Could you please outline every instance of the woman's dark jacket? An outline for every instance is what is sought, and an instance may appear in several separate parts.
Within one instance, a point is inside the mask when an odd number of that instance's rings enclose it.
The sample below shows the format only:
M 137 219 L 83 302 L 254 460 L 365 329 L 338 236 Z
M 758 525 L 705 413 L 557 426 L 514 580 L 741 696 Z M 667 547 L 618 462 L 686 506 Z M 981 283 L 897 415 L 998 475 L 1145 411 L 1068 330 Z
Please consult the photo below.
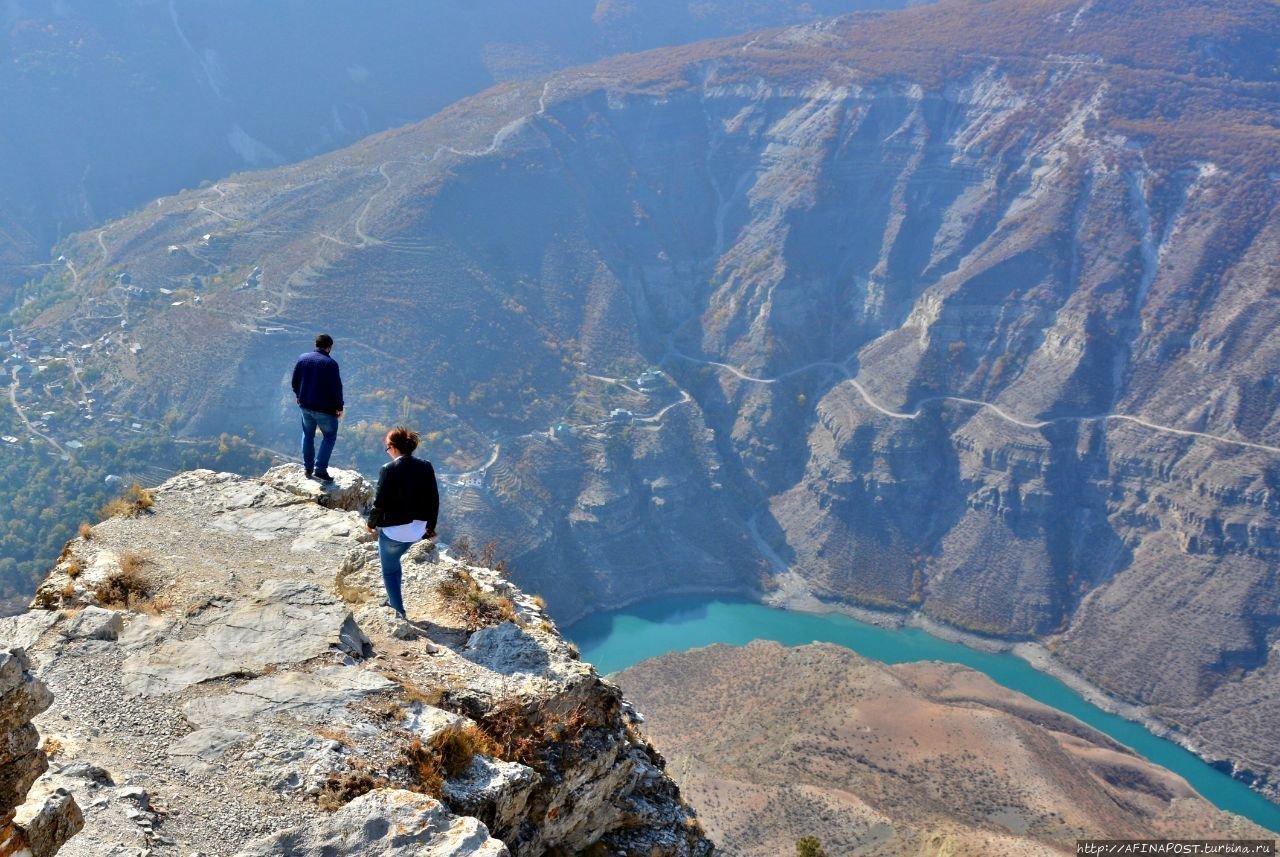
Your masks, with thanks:
M 425 521 L 427 533 L 434 533 L 439 509 L 439 492 L 433 467 L 429 461 L 415 458 L 410 455 L 403 455 L 381 467 L 373 507 L 367 519 L 368 526 L 373 527 L 395 526 L 410 523 L 415 520 Z

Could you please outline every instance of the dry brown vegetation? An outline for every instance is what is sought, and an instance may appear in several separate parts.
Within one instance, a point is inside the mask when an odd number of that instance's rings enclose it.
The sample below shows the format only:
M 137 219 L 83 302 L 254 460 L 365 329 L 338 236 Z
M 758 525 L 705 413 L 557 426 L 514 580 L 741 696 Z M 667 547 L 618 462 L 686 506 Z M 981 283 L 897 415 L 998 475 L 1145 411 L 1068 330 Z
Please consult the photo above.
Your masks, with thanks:
M 401 763 L 409 774 L 411 782 L 411 789 L 438 798 L 442 795 L 445 780 L 458 776 L 466 770 L 477 753 L 493 757 L 501 757 L 502 749 L 493 738 L 473 724 L 461 729 L 444 729 L 427 742 L 414 737 L 402 753 Z
M 579 704 L 559 713 L 552 706 L 544 706 L 537 711 L 532 711 L 518 699 L 513 698 L 497 703 L 480 721 L 480 727 L 498 749 L 497 755 L 504 760 L 520 762 L 542 773 L 561 768 L 575 758 L 582 747 L 585 734 L 594 725 L 585 704 Z
M 482 589 L 473 576 L 464 569 L 459 568 L 452 577 L 440 583 L 438 589 L 441 595 L 459 604 L 471 629 L 497 624 L 506 621 L 518 622 L 519 617 L 513 601 L 507 597 Z
M 135 482 L 120 496 L 106 503 L 100 511 L 100 517 L 104 520 L 114 517 L 135 517 L 152 508 L 154 501 L 152 492 Z
M 78 534 L 80 538 L 87 541 L 92 538 L 92 526 L 86 522 L 79 523 Z
M 350 571 L 345 567 L 338 572 L 335 581 L 335 592 L 345 602 L 349 604 L 360 604 L 369 601 L 374 595 L 373 591 L 364 585 L 349 583 Z
M 472 547 L 468 538 L 463 536 L 456 539 L 450 546 L 450 554 L 464 564 L 494 570 L 504 577 L 510 576 L 506 560 L 498 557 L 498 547 L 495 540 L 491 540 L 484 544 L 477 554 Z
M 322 784 L 317 800 L 318 805 L 321 809 L 332 812 L 337 810 L 350 801 L 386 784 L 386 779 L 373 774 L 362 761 L 351 762 L 349 770 L 331 773 Z
M 335 741 L 345 746 L 352 746 L 352 740 L 350 734 L 343 730 L 331 727 L 321 726 L 313 730 L 316 735 L 331 741 Z
M 119 569 L 108 576 L 95 588 L 94 597 L 100 605 L 111 607 L 123 607 L 150 612 L 159 612 L 168 606 L 167 599 L 157 598 L 155 583 L 146 572 L 149 560 L 145 555 L 132 551 L 125 551 L 118 559 Z

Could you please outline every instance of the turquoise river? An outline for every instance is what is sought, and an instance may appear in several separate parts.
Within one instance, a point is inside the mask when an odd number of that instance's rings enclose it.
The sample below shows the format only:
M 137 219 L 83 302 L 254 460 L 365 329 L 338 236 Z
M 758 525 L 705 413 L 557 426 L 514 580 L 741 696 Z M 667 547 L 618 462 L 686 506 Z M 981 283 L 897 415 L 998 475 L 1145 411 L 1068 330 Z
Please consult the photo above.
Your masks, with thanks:
M 1280 807 L 1171 741 L 1155 736 L 1139 724 L 1099 709 L 1061 682 L 1037 670 L 1015 655 L 987 653 L 935 637 L 917 629 L 887 629 L 836 614 L 814 614 L 776 609 L 749 602 L 701 597 L 662 599 L 590 617 L 570 627 L 565 633 L 580 647 L 583 659 L 595 664 L 602 673 L 617 672 L 653 656 L 719 643 L 743 645 L 754 639 L 768 639 L 790 646 L 819 641 L 843 645 L 859 654 L 891 664 L 924 660 L 935 660 L 962 664 L 980 671 L 1002 685 L 1066 712 L 1126 745 L 1148 759 L 1182 776 L 1204 797 L 1223 809 L 1238 813 L 1271 830 L 1280 832 Z

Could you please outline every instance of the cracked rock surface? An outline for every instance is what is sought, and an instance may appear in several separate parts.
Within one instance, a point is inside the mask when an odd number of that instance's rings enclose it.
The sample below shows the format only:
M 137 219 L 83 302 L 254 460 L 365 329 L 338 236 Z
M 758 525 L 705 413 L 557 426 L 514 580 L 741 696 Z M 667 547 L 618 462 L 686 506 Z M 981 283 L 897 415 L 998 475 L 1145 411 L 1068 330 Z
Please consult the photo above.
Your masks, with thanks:
M 53 692 L 53 703 L 37 720 L 52 752 L 49 768 L 33 786 L 32 796 L 72 800 L 85 809 L 85 829 L 62 848 L 69 857 L 331 855 L 535 855 L 605 849 L 602 853 L 664 857 L 711 854 L 711 846 L 663 768 L 664 761 L 628 722 L 620 692 L 578 659 L 536 602 L 490 569 L 467 566 L 426 542 L 404 557 L 407 623 L 379 605 L 383 595 L 376 552 L 359 516 L 371 489 L 357 474 L 335 471 L 335 485 L 321 488 L 288 465 L 255 480 L 203 470 L 180 474 L 155 489 L 152 509 L 103 522 L 72 543 L 36 595 L 40 608 L 0 622 L 0 636 L 30 646 L 32 669 Z

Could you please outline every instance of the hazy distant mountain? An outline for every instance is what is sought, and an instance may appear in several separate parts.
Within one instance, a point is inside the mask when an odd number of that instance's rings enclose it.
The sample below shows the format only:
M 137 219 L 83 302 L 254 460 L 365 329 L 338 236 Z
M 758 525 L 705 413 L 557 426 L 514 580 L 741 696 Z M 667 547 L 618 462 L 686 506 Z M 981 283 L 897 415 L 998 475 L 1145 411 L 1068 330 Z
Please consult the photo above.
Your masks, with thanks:
M 67 242 L 68 265 L 42 287 L 47 311 L 22 333 L 52 347 L 65 342 L 101 377 L 93 391 L 125 419 L 203 437 L 232 429 L 292 449 L 295 413 L 283 379 L 318 327 L 333 332 L 352 397 L 338 457 L 377 465 L 384 426 L 404 418 L 430 429 L 426 450 L 449 479 L 446 532 L 496 539 L 528 588 L 542 591 L 562 618 L 666 591 L 757 588 L 762 572 L 787 565 L 786 584 L 834 599 L 925 614 L 975 632 L 1050 639 L 1063 662 L 1179 729 L 1196 749 L 1273 789 L 1280 766 L 1280 586 L 1280 428 L 1278 259 L 1280 5 L 1270 2 L 958 0 L 869 19 L 858 17 L 647 53 L 492 89 L 419 123 L 292 167 L 237 177 L 146 205 L 138 214 Z M 33 410 L 67 394 L 31 384 Z
M 355 4 L 338 0 L 10 0 L 0 5 L 0 108 L 5 130 L 0 136 L 0 313 L 7 311 L 12 288 L 31 278 L 27 263 L 44 261 L 53 240 L 135 208 L 147 200 L 239 170 L 279 165 L 352 143 L 370 133 L 424 118 L 452 101 L 506 80 L 632 51 L 801 21 L 858 9 L 903 5 L 900 0 L 757 0 L 745 3 L 726 0 L 561 0 L 534 3 L 505 0 L 425 2 L 394 0 Z
M 1074 852 L 1076 838 L 1265 837 L 1267 832 L 1236 816 L 1215 809 L 1181 779 L 1068 716 L 998 686 L 981 674 L 957 665 L 926 663 L 887 666 L 826 643 L 793 648 L 758 642 L 742 648 L 719 645 L 646 661 L 616 676 L 622 689 L 647 718 L 645 727 L 718 846 L 731 855 L 769 857 L 791 853 L 798 838 L 816 835 L 829 854 L 889 855 L 935 853 L 962 855 L 1042 855 Z

